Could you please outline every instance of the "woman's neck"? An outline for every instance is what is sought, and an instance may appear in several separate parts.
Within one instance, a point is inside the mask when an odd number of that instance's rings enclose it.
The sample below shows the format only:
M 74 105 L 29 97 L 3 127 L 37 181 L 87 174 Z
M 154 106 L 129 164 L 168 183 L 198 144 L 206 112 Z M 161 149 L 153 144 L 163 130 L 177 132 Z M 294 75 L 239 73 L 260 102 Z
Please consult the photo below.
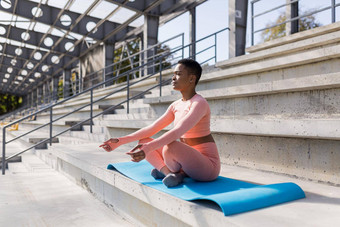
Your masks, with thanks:
M 182 94 L 182 100 L 185 101 L 190 100 L 196 93 L 196 91 L 194 90 L 190 90 L 192 91 L 184 92 L 185 91 L 181 92 Z

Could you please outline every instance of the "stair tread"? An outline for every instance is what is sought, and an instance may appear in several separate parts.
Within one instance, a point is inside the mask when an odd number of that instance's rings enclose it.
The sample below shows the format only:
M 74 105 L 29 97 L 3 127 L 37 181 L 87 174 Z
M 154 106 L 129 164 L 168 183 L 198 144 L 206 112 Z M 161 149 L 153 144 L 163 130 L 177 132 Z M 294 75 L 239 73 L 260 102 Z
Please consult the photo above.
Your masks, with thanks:
M 293 182 L 301 186 L 306 193 L 306 199 L 283 204 L 281 205 L 240 214 L 235 216 L 224 217 L 221 211 L 212 209 L 204 204 L 187 202 L 142 185 L 116 172 L 107 170 L 106 169 L 108 162 L 119 162 L 130 160 L 124 153 L 126 148 L 119 148 L 115 151 L 108 153 L 98 148 L 97 144 L 77 146 L 73 146 L 61 145 L 55 146 L 53 151 L 55 155 L 66 159 L 75 166 L 80 167 L 99 178 L 108 182 L 123 191 L 147 203 L 151 203 L 156 209 L 160 209 L 173 215 L 172 202 L 166 203 L 161 201 L 173 201 L 185 211 L 192 210 L 193 214 L 186 214 L 186 219 L 191 219 L 199 214 L 205 216 L 207 223 L 214 223 L 219 222 L 240 225 L 252 225 L 254 219 L 260 224 L 281 226 L 283 220 L 285 225 L 315 225 L 317 222 L 323 225 L 326 223 L 335 223 L 340 220 L 338 214 L 340 211 L 340 190 L 334 186 L 289 177 L 285 175 L 281 175 L 234 166 L 223 165 L 221 175 L 246 181 L 250 180 L 255 183 L 262 184 L 266 184 L 286 182 Z M 113 173 L 116 180 L 112 182 L 109 178 Z M 318 220 L 313 219 L 316 215 Z M 155 201 L 160 200 L 160 202 Z

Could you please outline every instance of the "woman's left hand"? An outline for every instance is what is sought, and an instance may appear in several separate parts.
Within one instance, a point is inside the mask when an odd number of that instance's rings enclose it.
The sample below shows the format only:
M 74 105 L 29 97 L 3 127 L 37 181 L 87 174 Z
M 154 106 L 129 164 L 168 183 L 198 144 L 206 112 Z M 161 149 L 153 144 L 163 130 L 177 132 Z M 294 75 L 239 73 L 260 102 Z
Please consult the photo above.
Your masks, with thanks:
M 135 151 L 138 149 L 143 146 L 141 145 L 143 144 L 138 144 L 138 145 L 133 148 L 133 149 L 126 153 L 127 154 L 131 156 L 131 161 L 135 162 L 139 162 L 143 160 L 144 158 L 145 160 L 145 152 L 142 150 Z

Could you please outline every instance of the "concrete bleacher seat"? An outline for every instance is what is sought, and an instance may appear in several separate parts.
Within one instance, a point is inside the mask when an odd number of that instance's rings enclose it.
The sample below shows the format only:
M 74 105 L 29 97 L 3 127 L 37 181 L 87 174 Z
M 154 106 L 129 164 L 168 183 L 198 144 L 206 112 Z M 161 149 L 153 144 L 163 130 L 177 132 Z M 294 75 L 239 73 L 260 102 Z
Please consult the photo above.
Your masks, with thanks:
M 123 145 L 115 152 L 107 153 L 98 148 L 101 142 L 111 137 L 119 137 L 148 125 L 165 111 L 169 104 L 181 97 L 179 93 L 173 91 L 171 85 L 164 86 L 159 98 L 159 88 L 144 96 L 130 102 L 128 115 L 125 105 L 109 114 L 93 119 L 93 133 L 90 134 L 89 125 L 83 125 L 83 131 L 72 131 L 58 137 L 60 142 L 45 150 L 36 151 L 39 156 L 52 166 L 65 174 L 106 204 L 140 225 L 181 226 L 222 226 L 229 225 L 248 226 L 253 224 L 269 226 L 299 226 L 324 225 L 340 222 L 336 215 L 339 211 L 340 197 L 339 189 L 340 181 L 340 113 L 340 47 L 339 43 L 340 23 L 335 23 L 330 25 L 299 33 L 261 44 L 247 49 L 249 54 L 224 61 L 216 63 L 215 68 L 206 68 L 196 91 L 208 100 L 212 113 L 211 130 L 219 150 L 223 167 L 222 175 L 263 184 L 288 181 L 297 182 L 307 193 L 308 199 L 225 218 L 213 204 L 186 202 L 144 186 L 115 172 L 106 170 L 108 162 L 128 161 L 129 157 L 123 154 L 136 144 Z M 87 93 L 53 109 L 54 119 L 89 102 L 90 97 Z M 86 107 L 77 113 L 53 124 L 54 132 L 65 130 L 69 121 L 85 120 L 89 115 L 90 107 Z M 104 110 L 103 105 L 114 105 L 126 98 L 126 91 L 121 91 L 93 105 L 94 114 Z M 38 114 L 35 121 L 20 123 L 21 132 L 49 122 L 49 112 Z M 154 85 L 159 83 L 159 74 L 134 87 L 135 94 Z M 116 85 L 94 91 L 94 101 L 120 86 Z M 171 77 L 171 70 L 166 70 L 162 75 L 163 80 Z M 169 131 L 170 125 L 159 133 Z M 48 133 L 48 126 L 40 133 Z M 27 141 L 28 137 L 22 139 Z

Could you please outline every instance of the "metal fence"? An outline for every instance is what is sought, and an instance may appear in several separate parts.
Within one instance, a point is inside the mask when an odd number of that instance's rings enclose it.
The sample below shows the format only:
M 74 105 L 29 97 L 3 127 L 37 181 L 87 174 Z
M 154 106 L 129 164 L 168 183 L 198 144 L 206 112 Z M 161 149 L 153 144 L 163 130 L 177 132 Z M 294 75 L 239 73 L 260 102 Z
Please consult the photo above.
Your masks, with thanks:
M 293 23 L 295 22 L 295 26 L 298 26 L 298 22 L 300 19 L 308 17 L 315 14 L 329 10 L 331 11 L 331 23 L 335 23 L 336 21 L 336 8 L 340 6 L 340 3 L 336 3 L 336 0 L 325 0 L 321 1 L 325 6 L 319 9 L 315 10 L 307 11 L 309 12 L 302 15 L 298 15 L 298 10 L 294 13 L 292 13 L 290 17 L 286 17 L 286 20 L 280 23 L 272 25 L 267 27 L 263 27 L 259 29 L 255 30 L 254 27 L 256 18 L 266 15 L 274 11 L 275 11 L 279 10 L 288 6 L 298 9 L 298 5 L 301 0 L 291 0 L 290 2 L 283 4 L 281 4 L 257 14 L 255 14 L 254 10 L 255 4 L 264 0 L 254 0 L 252 1 L 251 2 L 251 45 L 254 45 L 254 38 L 255 34 L 264 31 L 264 30 L 273 28 L 282 25 L 282 24 Z M 298 32 L 298 28 L 297 30 L 294 32 Z

